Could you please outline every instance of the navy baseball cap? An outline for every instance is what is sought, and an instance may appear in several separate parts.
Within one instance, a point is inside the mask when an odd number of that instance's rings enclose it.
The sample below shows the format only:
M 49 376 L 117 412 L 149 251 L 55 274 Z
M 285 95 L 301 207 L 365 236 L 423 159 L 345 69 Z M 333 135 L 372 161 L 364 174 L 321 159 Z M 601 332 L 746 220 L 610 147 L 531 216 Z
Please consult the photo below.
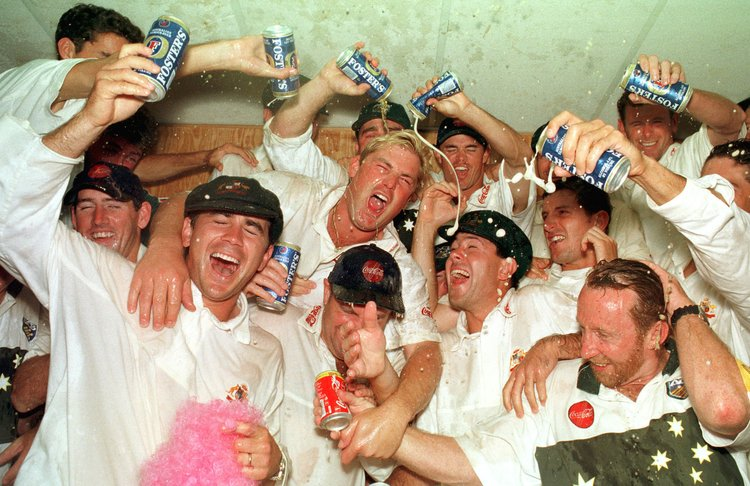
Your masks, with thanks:
M 452 118 L 445 118 L 441 123 L 438 130 L 436 145 L 438 147 L 450 137 L 461 134 L 467 135 L 473 138 L 481 145 L 486 148 L 488 144 L 485 138 L 474 129 L 460 120 Z
M 84 168 L 74 179 L 71 189 L 65 194 L 63 202 L 67 205 L 73 205 L 77 203 L 78 193 L 84 189 L 92 189 L 100 191 L 118 201 L 133 201 L 137 208 L 146 200 L 146 193 L 138 176 L 124 166 L 103 162 L 99 162 Z
M 334 297 L 341 301 L 354 304 L 365 304 L 370 301 L 374 301 L 377 306 L 390 310 L 400 315 L 404 314 L 405 310 L 402 297 L 402 281 L 399 266 L 391 254 L 373 244 L 353 247 L 341 254 L 328 277 Z

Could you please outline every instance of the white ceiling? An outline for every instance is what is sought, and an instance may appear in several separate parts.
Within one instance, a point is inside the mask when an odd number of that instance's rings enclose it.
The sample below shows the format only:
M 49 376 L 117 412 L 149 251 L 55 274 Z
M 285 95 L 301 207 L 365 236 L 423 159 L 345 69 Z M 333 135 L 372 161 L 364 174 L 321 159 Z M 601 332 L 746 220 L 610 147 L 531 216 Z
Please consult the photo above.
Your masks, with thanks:
M 256 33 L 273 24 L 282 23 L 292 26 L 303 73 L 313 76 L 324 63 L 358 40 L 363 40 L 390 73 L 394 88 L 392 100 L 403 103 L 424 80 L 451 68 L 463 81 L 466 94 L 490 112 L 522 131 L 532 131 L 556 112 L 566 108 L 585 118 L 599 117 L 613 123 L 616 119 L 614 104 L 621 91 L 617 87 L 624 70 L 643 51 L 683 63 L 688 82 L 695 87 L 715 91 L 737 101 L 750 96 L 749 21 L 748 0 L 554 0 L 538 1 L 440 0 L 413 2 L 394 0 L 359 2 L 339 0 L 256 1 L 240 0 L 119 0 L 97 2 L 125 14 L 145 32 L 156 17 L 166 13 L 180 18 L 191 28 L 192 44 Z M 256 124 L 261 120 L 259 99 L 263 81 L 232 73 L 213 73 L 186 79 L 175 86 L 165 101 L 154 106 L 159 120 L 180 123 Z M 1 0 L 0 11 L 0 71 L 38 57 L 54 57 L 54 31 L 59 16 L 76 2 L 64 0 Z M 357 108 L 368 101 L 367 97 L 334 101 L 327 126 L 348 126 L 356 116 Z

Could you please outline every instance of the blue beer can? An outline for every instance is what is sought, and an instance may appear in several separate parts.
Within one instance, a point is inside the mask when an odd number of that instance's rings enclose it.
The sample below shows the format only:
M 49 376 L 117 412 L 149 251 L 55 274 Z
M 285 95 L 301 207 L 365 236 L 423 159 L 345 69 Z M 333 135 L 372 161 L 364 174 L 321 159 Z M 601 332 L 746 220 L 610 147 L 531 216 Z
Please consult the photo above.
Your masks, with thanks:
M 569 126 L 563 124 L 554 138 L 550 139 L 543 135 L 539 140 L 536 147 L 537 152 L 556 165 L 581 178 L 588 183 L 606 192 L 614 192 L 623 185 L 630 171 L 630 160 L 622 154 L 611 149 L 605 151 L 597 163 L 595 170 L 591 173 L 579 174 L 575 168 L 565 163 L 562 157 L 562 150 L 563 142 Z
M 274 25 L 265 29 L 262 33 L 266 55 L 268 62 L 276 68 L 281 69 L 287 67 L 298 68 L 297 54 L 292 29 L 284 25 Z M 297 96 L 300 84 L 298 74 L 285 79 L 273 79 L 271 83 L 271 87 L 274 97 L 281 99 L 289 98 Z
M 693 94 L 693 88 L 684 83 L 679 82 L 669 85 L 650 80 L 651 78 L 650 74 L 644 72 L 639 64 L 631 64 L 626 70 L 619 86 L 626 91 L 634 93 L 641 97 L 664 106 L 674 112 L 680 113 L 685 110 Z
M 385 100 L 391 92 L 392 88 L 391 81 L 378 69 L 374 67 L 366 60 L 364 55 L 359 50 L 352 46 L 343 51 L 337 59 L 336 63 L 338 68 L 346 75 L 357 84 L 366 83 L 371 87 L 366 94 L 377 101 Z
M 451 71 L 447 71 L 439 78 L 432 88 L 420 96 L 409 101 L 408 108 L 417 119 L 421 120 L 427 117 L 433 108 L 426 105 L 427 100 L 433 98 L 443 98 L 462 91 L 462 84 L 455 74 Z
M 284 242 L 279 242 L 274 247 L 271 257 L 281 263 L 287 269 L 287 274 L 285 281 L 288 287 L 285 295 L 279 295 L 267 288 L 263 288 L 270 293 L 276 299 L 271 303 L 257 297 L 257 305 L 278 312 L 282 312 L 286 307 L 293 280 L 298 266 L 301 254 L 299 246 Z
M 189 30 L 181 20 L 170 16 L 160 16 L 152 25 L 145 40 L 145 45 L 151 49 L 151 59 L 160 69 L 159 73 L 155 74 L 142 70 L 136 71 L 148 78 L 155 86 L 155 90 L 146 98 L 146 102 L 154 102 L 162 100 L 165 96 L 180 66 L 186 49 L 189 43 L 190 35 Z

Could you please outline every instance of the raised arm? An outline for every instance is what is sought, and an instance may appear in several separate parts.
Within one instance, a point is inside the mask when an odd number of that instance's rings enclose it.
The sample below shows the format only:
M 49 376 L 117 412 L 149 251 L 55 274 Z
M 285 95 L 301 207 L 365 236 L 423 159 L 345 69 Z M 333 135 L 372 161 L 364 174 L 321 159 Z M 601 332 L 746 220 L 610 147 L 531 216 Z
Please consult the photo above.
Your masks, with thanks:
M 737 139 L 744 121 L 744 114 L 739 106 L 719 94 L 694 88 L 693 94 L 687 106 L 687 111 L 696 119 L 707 126 L 709 139 L 712 145 L 716 145 Z M 638 61 L 644 71 L 648 72 L 652 78 L 670 84 L 678 81 L 685 82 L 685 73 L 680 64 L 664 59 L 660 59 L 656 56 L 641 54 Z M 631 94 L 630 98 L 635 103 L 649 102 Z
M 521 170 L 525 169 L 524 162 L 532 163 L 533 153 L 529 145 L 514 128 L 495 117 L 477 105 L 463 92 L 460 92 L 439 100 L 431 100 L 426 103 L 432 106 L 445 116 L 459 119 L 476 130 L 487 140 L 490 145 L 505 161 L 510 168 Z
M 262 35 L 252 35 L 237 39 L 218 41 L 204 44 L 188 46 L 182 65 L 175 76 L 182 77 L 207 71 L 222 70 L 239 71 L 252 76 L 256 76 L 282 79 L 297 73 L 295 68 L 276 69 L 266 61 Z M 78 64 L 69 71 L 60 89 L 56 102 L 89 97 L 98 72 L 112 65 L 122 57 L 122 48 L 121 51 L 105 58 L 88 60 Z M 148 69 L 150 65 L 142 63 L 133 68 Z M 132 44 L 132 46 L 144 46 L 141 44 Z M 133 49 L 124 45 L 123 49 Z
M 133 313 L 139 310 L 139 321 L 142 326 L 147 326 L 153 317 L 153 327 L 157 330 L 174 326 L 180 308 L 183 303 L 188 310 L 196 310 L 192 300 L 191 283 L 183 254 L 181 234 L 186 194 L 177 194 L 161 205 L 151 224 L 151 237 L 148 251 L 137 264 L 128 297 L 128 312 Z
M 411 255 L 420 267 L 427 281 L 427 286 L 430 309 L 436 312 L 438 304 L 438 293 L 435 266 L 434 244 L 438 229 L 441 225 L 455 218 L 457 209 L 452 200 L 458 195 L 455 183 L 440 182 L 432 185 L 424 191 L 420 204 L 420 209 L 415 226 L 414 231 Z
M 735 359 L 720 338 L 712 331 L 704 317 L 692 314 L 676 315 L 675 310 L 695 305 L 686 294 L 676 279 L 654 264 L 647 263 L 660 277 L 668 299 L 667 308 L 679 358 L 682 377 L 688 390 L 693 409 L 704 428 L 717 435 L 732 438 L 745 429 L 750 419 L 750 401 Z
M 240 38 L 229 40 L 223 40 L 196 45 L 192 45 L 188 47 L 180 69 L 177 73 L 178 78 L 208 71 L 222 70 L 237 71 L 253 76 L 284 79 L 297 73 L 296 68 L 289 67 L 281 69 L 277 69 L 267 62 L 262 35 L 251 35 Z
M 336 60 L 332 59 L 323 67 L 319 73 L 306 84 L 299 89 L 299 94 L 293 99 L 286 101 L 271 121 L 270 128 L 273 133 L 283 138 L 292 138 L 303 134 L 313 122 L 317 113 L 336 95 L 358 96 L 366 93 L 370 86 L 365 83 L 358 85 L 344 74 L 336 65 Z M 364 47 L 364 43 L 357 43 L 358 48 Z M 376 60 L 373 65 L 378 65 Z M 371 59 L 368 53 L 367 58 Z

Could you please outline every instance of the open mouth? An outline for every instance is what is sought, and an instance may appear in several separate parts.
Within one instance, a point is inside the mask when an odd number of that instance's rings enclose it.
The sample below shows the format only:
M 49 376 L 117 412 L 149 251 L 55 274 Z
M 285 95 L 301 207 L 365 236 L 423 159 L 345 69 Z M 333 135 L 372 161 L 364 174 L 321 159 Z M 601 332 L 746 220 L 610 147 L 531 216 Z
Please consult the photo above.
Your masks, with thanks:
M 369 198 L 368 202 L 368 206 L 371 211 L 375 213 L 379 213 L 383 211 L 385 207 L 388 202 L 388 198 L 380 193 L 375 193 Z
M 112 238 L 116 235 L 115 234 L 114 232 L 105 232 L 101 231 L 99 232 L 95 232 L 91 234 L 91 239 L 93 240 L 106 239 Z
M 470 274 L 466 271 L 461 269 L 452 269 L 450 275 L 451 281 L 455 284 L 457 284 L 467 280 L 470 278 Z
M 555 235 L 548 239 L 548 243 L 551 244 L 553 244 L 562 241 L 566 239 L 565 236 L 561 235 Z
M 642 146 L 647 148 L 655 146 L 657 142 L 655 141 L 646 141 L 640 140 L 639 142 Z
M 231 276 L 239 267 L 239 260 L 228 255 L 219 252 L 211 253 L 211 267 L 218 273 L 223 276 Z

